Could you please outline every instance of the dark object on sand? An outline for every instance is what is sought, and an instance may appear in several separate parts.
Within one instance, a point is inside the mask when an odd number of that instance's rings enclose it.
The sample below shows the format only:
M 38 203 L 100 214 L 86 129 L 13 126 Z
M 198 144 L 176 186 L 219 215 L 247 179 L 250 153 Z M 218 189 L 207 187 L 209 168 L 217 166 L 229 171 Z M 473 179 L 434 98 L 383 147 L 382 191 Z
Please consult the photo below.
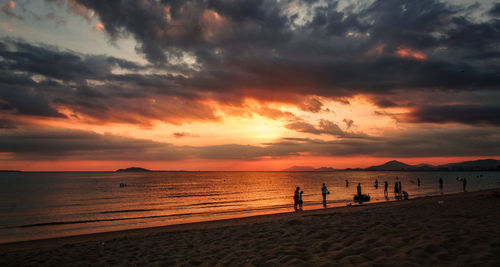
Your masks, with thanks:
M 357 202 L 361 204 L 362 202 L 366 202 L 370 201 L 370 195 L 366 194 L 363 194 L 359 195 L 354 195 L 354 202 Z

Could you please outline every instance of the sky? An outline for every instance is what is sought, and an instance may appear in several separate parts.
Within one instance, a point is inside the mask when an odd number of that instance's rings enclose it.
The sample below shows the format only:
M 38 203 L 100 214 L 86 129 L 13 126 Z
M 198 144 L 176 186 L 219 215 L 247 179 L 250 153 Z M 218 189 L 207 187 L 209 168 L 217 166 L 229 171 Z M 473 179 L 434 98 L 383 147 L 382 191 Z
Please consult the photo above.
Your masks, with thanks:
M 198 0 L 20 0 L 10 1 L 0 0 L 0 169 L 39 170 L 110 170 L 133 166 L 139 166 L 156 170 L 282 170 L 293 165 L 340 168 L 367 167 L 395 159 L 411 164 L 438 164 L 487 158 L 500 158 L 500 3 L 494 1 L 378 0 L 327 1 L 321 0 Z

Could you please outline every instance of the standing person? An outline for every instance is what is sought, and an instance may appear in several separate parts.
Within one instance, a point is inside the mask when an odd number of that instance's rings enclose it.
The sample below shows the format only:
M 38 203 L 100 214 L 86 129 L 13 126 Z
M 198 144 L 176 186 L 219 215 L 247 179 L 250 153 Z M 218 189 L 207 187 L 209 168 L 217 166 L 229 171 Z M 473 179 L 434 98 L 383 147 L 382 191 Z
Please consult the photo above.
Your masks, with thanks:
M 330 193 L 327 188 L 325 184 L 324 182 L 321 188 L 323 200 L 323 206 L 326 207 L 326 195 Z
M 296 187 L 296 191 L 295 189 L 293 200 L 294 198 L 294 208 L 296 212 L 298 207 L 299 201 L 299 193 L 300 187 Z
M 349 181 L 347 180 L 345 180 L 345 184 L 347 188 L 349 185 Z
M 443 181 L 441 177 L 439 179 L 439 183 L 440 193 L 443 194 Z
M 361 190 L 361 185 L 362 184 L 358 183 L 357 188 L 357 192 L 358 196 L 361 196 L 362 195 Z
M 376 179 L 375 182 L 375 187 L 377 190 L 378 186 L 378 179 Z
M 398 191 L 399 187 L 397 182 L 395 182 L 394 189 L 395 200 L 396 199 L 398 199 Z
M 302 195 L 303 197 L 303 191 L 301 191 L 298 196 L 298 198 L 299 210 L 302 211 L 303 207 L 303 200 Z
M 463 185 L 463 191 L 466 192 L 466 187 L 467 183 L 466 178 L 464 178 L 462 179 Z
M 420 177 L 419 179 L 417 176 L 417 182 L 419 188 L 421 184 L 421 182 Z
M 386 180 L 384 183 L 384 195 L 387 195 L 388 193 L 388 183 Z

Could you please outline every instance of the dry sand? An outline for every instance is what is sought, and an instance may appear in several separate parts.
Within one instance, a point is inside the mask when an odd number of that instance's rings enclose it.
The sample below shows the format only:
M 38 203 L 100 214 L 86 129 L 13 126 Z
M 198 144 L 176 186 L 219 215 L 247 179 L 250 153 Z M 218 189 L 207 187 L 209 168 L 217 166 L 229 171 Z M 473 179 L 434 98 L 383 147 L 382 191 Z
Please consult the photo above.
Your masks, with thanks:
M 252 265 L 367 266 L 421 265 L 500 266 L 500 194 L 494 190 L 358 206 L 260 216 L 238 219 L 153 228 L 6 244 L 0 245 L 0 266 L 42 265 L 46 266 L 75 265 L 118 265 L 131 266 L 154 265 L 200 265 L 209 266 L 218 265 L 243 266 Z

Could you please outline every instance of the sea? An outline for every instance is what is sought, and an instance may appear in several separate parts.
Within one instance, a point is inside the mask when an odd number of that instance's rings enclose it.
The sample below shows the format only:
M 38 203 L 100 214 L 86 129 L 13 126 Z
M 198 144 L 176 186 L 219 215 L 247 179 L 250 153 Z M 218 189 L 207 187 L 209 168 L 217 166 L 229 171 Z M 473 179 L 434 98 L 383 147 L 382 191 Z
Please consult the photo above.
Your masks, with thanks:
M 394 182 L 401 181 L 403 190 L 412 198 L 461 192 L 463 183 L 456 178 L 467 178 L 467 191 L 475 191 L 500 187 L 500 172 L 396 172 L 334 171 L 332 172 L 8 172 L 0 173 L 0 243 L 69 236 L 150 227 L 234 218 L 276 213 L 294 212 L 293 201 L 294 190 L 299 185 L 303 191 L 304 210 L 323 209 L 321 187 L 324 182 L 330 193 L 327 197 L 327 207 L 335 207 L 358 204 L 353 202 L 357 184 L 361 184 L 363 194 L 370 194 L 371 202 L 394 201 Z M 438 180 L 441 176 L 444 182 L 443 192 L 439 191 Z M 384 181 L 389 183 L 388 196 L 384 195 Z M 417 178 L 421 179 L 421 186 L 417 185 Z M 375 179 L 379 186 L 375 188 Z M 346 187 L 346 180 L 350 183 Z

